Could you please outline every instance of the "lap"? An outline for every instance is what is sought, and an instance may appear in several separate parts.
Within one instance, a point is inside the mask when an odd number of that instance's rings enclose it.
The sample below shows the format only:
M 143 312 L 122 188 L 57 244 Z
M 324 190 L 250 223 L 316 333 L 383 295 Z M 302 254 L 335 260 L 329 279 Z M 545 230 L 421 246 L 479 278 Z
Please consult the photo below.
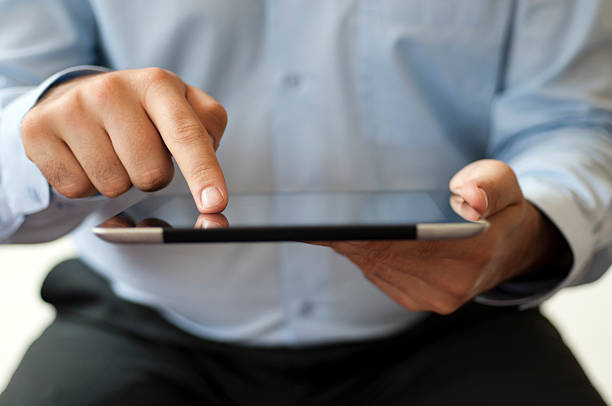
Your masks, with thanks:
M 188 363 L 181 359 L 181 354 L 153 343 L 127 336 L 122 332 L 118 332 L 68 317 L 61 316 L 49 326 L 28 350 L 6 389 L 0 397 L 0 405 L 21 406 L 56 405 L 77 406 L 124 404 L 139 405 L 200 404 L 202 393 L 194 393 L 192 374 Z
M 462 323 L 444 327 L 439 334 L 427 334 L 424 338 L 431 341 L 417 344 L 418 351 L 409 349 L 395 358 L 399 360 L 392 367 L 383 369 L 381 374 L 372 387 L 365 390 L 367 396 L 381 404 L 390 404 L 401 399 L 407 403 L 419 405 L 463 404 L 478 405 L 532 405 L 553 404 L 557 406 L 570 405 L 604 405 L 603 401 L 585 375 L 582 369 L 553 326 L 536 309 L 528 311 L 500 312 L 484 319 L 466 320 Z M 401 347 L 395 347 L 395 352 L 402 353 Z
M 30 347 L 0 400 L 0 406 L 85 405 L 128 404 L 132 405 L 201 404 L 386 404 L 437 405 L 441 404 L 502 405 L 605 405 L 552 325 L 537 310 L 521 311 L 468 304 L 451 316 L 432 316 L 414 328 L 383 339 L 302 349 L 288 348 L 259 349 L 201 340 L 177 329 L 152 310 L 117 298 L 103 279 L 79 262 L 73 261 L 52 270 L 43 287 L 43 297 L 58 308 L 58 317 Z

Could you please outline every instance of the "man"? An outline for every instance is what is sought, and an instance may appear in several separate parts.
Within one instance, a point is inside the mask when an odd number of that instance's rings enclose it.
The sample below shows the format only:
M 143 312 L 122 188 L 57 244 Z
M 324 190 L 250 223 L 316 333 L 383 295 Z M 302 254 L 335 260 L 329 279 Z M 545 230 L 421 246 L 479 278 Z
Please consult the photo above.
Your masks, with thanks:
M 5 242 L 43 241 L 73 231 L 80 259 L 58 265 L 44 282 L 43 298 L 55 305 L 59 316 L 31 347 L 1 398 L 0 404 L 312 404 L 378 403 L 445 404 L 603 404 L 558 335 L 534 307 L 561 288 L 598 278 L 610 264 L 612 165 L 612 4 L 608 0 L 330 1 L 221 1 L 11 0 L 0 3 L 0 73 L 3 80 L 1 133 L 0 234 Z M 234 192 L 290 190 L 389 190 L 447 188 L 449 179 L 456 209 L 469 218 L 488 218 L 491 230 L 475 239 L 451 242 L 339 242 L 326 247 L 303 244 L 130 247 L 105 244 L 90 234 L 97 213 L 110 205 L 124 205 L 141 191 L 190 193 L 202 213 L 221 212 Z M 171 154 L 185 181 L 174 170 Z

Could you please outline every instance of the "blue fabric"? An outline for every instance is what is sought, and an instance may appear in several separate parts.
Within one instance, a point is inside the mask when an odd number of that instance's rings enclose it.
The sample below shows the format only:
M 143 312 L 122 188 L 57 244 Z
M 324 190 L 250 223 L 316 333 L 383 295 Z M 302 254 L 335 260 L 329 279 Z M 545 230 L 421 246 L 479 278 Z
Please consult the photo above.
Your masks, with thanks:
M 292 244 L 149 247 L 108 245 L 91 236 L 90 227 L 110 211 L 147 196 L 135 190 L 113 201 L 102 197 L 69 201 L 51 191 L 39 171 L 25 158 L 19 132 L 21 119 L 49 85 L 86 65 L 117 69 L 158 66 L 171 70 L 219 100 L 228 110 L 230 121 L 218 154 L 232 192 L 287 190 L 373 190 L 446 188 L 450 177 L 467 163 L 486 156 L 504 160 L 516 171 L 525 196 L 549 216 L 570 243 L 576 261 L 568 277 L 543 294 L 524 286 L 525 294 L 510 298 L 484 295 L 478 299 L 489 304 L 534 306 L 563 287 L 597 279 L 609 266 L 612 231 L 612 3 L 607 0 L 510 1 L 472 0 L 341 0 L 242 1 L 238 0 L 133 1 L 105 0 L 7 0 L 0 2 L 0 238 L 7 243 L 53 239 L 82 224 L 73 235 L 83 258 L 111 280 L 116 292 L 126 298 L 156 307 L 171 321 L 196 335 L 261 344 L 287 343 L 296 345 L 385 335 L 423 317 L 406 311 L 373 287 L 349 261 L 324 248 Z M 166 193 L 189 193 L 179 175 Z

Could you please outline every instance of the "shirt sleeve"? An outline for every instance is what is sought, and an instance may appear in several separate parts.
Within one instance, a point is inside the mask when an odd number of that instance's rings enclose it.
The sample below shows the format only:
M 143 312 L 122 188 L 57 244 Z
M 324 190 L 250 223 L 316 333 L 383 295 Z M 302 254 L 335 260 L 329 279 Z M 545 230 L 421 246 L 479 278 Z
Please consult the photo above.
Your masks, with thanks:
M 87 2 L 78 0 L 41 0 L 35 1 L 7 0 L 0 3 L 0 242 L 36 242 L 56 238 L 74 228 L 87 212 L 98 207 L 100 198 L 84 199 L 82 203 L 75 201 L 74 208 L 51 190 L 46 180 L 38 169 L 25 155 L 20 134 L 21 121 L 25 115 L 49 87 L 76 76 L 106 70 L 98 66 L 82 65 L 98 62 L 95 23 Z M 59 215 L 57 205 L 64 207 L 64 215 Z
M 605 0 L 565 0 L 556 2 L 519 1 L 508 46 L 502 84 L 493 108 L 491 155 L 508 163 L 516 172 L 524 195 L 554 223 L 568 242 L 573 254 L 573 265 L 569 273 L 556 279 L 531 283 L 507 283 L 477 298 L 479 302 L 496 305 L 518 305 L 524 308 L 537 305 L 564 287 L 594 281 L 604 273 L 612 262 L 612 29 L 612 2 Z

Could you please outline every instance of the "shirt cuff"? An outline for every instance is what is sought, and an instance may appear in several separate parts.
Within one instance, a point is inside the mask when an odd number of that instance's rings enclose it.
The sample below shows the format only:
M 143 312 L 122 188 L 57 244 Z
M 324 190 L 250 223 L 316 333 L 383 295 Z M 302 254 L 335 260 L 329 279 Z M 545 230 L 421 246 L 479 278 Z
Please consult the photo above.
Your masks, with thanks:
M 508 282 L 477 297 L 475 301 L 484 304 L 502 306 L 518 306 L 523 309 L 537 306 L 563 288 L 572 284 L 579 279 L 590 260 L 595 242 L 593 235 L 589 232 L 591 225 L 573 198 L 570 189 L 564 189 L 533 177 L 518 178 L 525 198 L 537 207 L 555 224 L 570 246 L 573 256 L 573 265 L 569 272 L 556 278 L 550 278 L 532 282 Z
M 47 90 L 56 85 L 73 78 L 89 74 L 110 71 L 102 67 L 85 65 L 73 67 L 63 70 L 48 78 L 37 87 L 27 92 L 10 103 L 2 113 L 2 117 L 0 121 L 0 162 L 2 162 L 1 184 L 6 194 L 6 203 L 10 212 L 15 216 L 22 216 L 38 212 L 48 207 L 50 199 L 49 184 L 35 164 L 26 157 L 20 134 L 21 124 L 25 115 L 36 103 Z

